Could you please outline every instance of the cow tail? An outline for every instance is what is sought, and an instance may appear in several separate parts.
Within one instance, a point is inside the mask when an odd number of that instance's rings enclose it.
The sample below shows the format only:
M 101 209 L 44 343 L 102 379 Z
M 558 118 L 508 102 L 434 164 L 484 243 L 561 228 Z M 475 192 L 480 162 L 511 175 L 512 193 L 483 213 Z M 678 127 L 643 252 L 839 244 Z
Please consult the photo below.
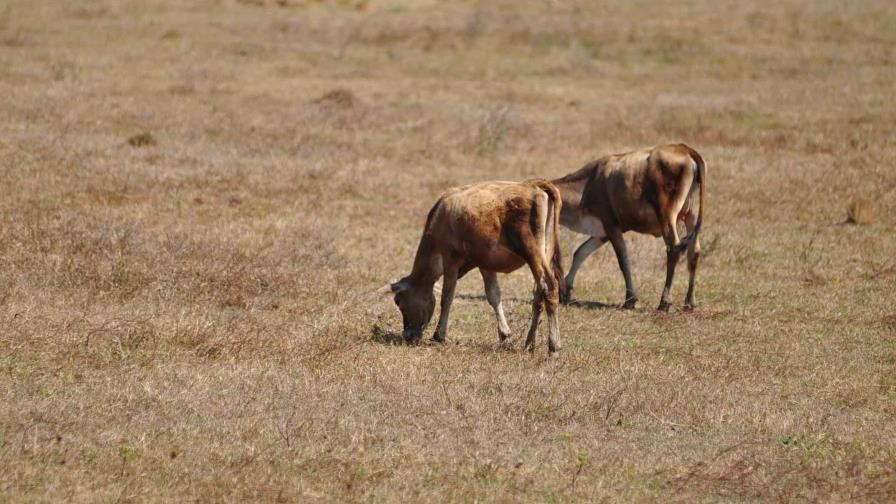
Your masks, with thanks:
M 535 185 L 545 192 L 548 196 L 552 215 L 548 215 L 548 218 L 552 220 L 551 238 L 553 243 L 553 251 L 550 259 L 552 272 L 555 282 L 558 287 L 561 297 L 565 296 L 566 290 L 565 274 L 563 269 L 562 252 L 559 239 L 560 218 L 562 206 L 562 198 L 558 189 L 550 182 L 546 180 L 536 180 Z
M 696 240 L 700 232 L 703 221 L 703 213 L 705 205 L 706 169 L 705 161 L 697 151 L 685 145 L 697 165 L 697 174 L 696 181 L 699 185 L 699 197 L 700 201 L 699 205 L 697 221 L 692 231 L 685 237 L 680 246 L 680 252 L 683 253 L 692 240 Z

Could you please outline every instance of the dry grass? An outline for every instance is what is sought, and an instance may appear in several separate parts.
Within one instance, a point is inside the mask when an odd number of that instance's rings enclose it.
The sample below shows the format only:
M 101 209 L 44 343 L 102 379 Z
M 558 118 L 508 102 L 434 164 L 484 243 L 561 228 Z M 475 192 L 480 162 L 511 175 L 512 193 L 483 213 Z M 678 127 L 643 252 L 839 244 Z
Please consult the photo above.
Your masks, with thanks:
M 896 112 L 892 84 L 896 78 L 896 14 L 890 2 L 687 2 L 662 7 L 642 2 L 503 2 L 487 4 L 396 0 L 349 1 L 11 2 L 0 9 L 0 401 L 0 501 L 500 501 L 891 501 L 896 499 L 896 232 Z M 708 159 L 710 179 L 697 312 L 656 314 L 665 257 L 658 241 L 632 235 L 630 248 L 644 305 L 632 313 L 615 310 L 624 289 L 610 249 L 597 253 L 578 276 L 578 304 L 560 313 L 564 352 L 556 362 L 520 351 L 531 281 L 523 271 L 502 279 L 516 348 L 499 350 L 495 325 L 475 273 L 461 281 L 448 344 L 410 348 L 398 344 L 399 312 L 373 290 L 408 270 L 427 209 L 445 187 L 479 180 L 561 175 L 598 155 L 667 141 L 686 141 Z M 877 215 L 863 226 L 842 226 L 844 208 L 861 198 L 873 202 Z M 581 239 L 566 233 L 567 250 Z

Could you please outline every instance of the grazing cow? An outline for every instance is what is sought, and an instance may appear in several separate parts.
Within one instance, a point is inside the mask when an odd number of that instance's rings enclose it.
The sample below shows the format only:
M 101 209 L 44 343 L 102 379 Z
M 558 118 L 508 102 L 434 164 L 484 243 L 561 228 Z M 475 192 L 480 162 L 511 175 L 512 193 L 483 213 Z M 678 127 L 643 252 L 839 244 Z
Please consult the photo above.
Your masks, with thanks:
M 638 298 L 632 279 L 623 233 L 631 231 L 664 237 L 667 251 L 667 277 L 658 310 L 667 311 L 670 305 L 670 295 L 676 264 L 686 249 L 688 255 L 689 283 L 684 309 L 695 309 L 695 277 L 700 254 L 699 232 L 702 224 L 706 178 L 705 162 L 695 150 L 684 144 L 674 144 L 604 157 L 589 163 L 579 170 L 559 179 L 552 181 L 562 194 L 561 224 L 570 229 L 590 236 L 575 252 L 565 283 L 564 302 L 568 302 L 576 274 L 584 260 L 608 240 L 612 244 L 625 280 L 626 288 L 625 308 L 634 308 Z M 683 220 L 688 234 L 679 241 L 677 220 Z
M 478 267 L 484 281 L 487 300 L 494 310 L 498 322 L 500 342 L 505 342 L 510 334 L 501 303 L 501 295 L 496 273 L 509 273 L 527 264 L 535 280 L 532 321 L 526 341 L 526 350 L 532 350 L 543 303 L 549 320 L 549 352 L 553 357 L 560 348 L 559 333 L 556 311 L 564 283 L 558 233 L 562 201 L 558 190 L 547 180 L 538 179 L 521 182 L 486 182 L 450 189 L 443 194 L 429 212 L 411 273 L 405 277 L 380 289 L 380 293 L 392 293 L 403 318 L 403 336 L 406 341 L 416 344 L 433 314 L 435 303 L 433 288 L 438 278 L 444 276 L 439 321 L 433 339 L 441 343 L 447 337 L 448 317 L 457 279 L 473 269 Z

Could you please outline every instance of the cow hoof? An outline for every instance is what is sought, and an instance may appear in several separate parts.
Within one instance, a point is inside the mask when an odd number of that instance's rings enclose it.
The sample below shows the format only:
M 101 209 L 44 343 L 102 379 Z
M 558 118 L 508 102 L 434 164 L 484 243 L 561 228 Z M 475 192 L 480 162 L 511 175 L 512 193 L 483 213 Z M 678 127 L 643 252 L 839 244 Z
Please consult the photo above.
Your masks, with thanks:
M 567 288 L 565 292 L 561 293 L 560 300 L 561 304 L 568 305 L 571 301 L 571 297 L 572 289 L 568 288 Z
M 695 310 L 696 308 L 696 304 L 690 303 L 686 303 L 683 307 L 683 311 L 687 312 L 691 312 Z
M 627 310 L 631 310 L 635 308 L 638 300 L 636 299 L 629 299 L 625 301 L 625 302 L 622 306 L 622 308 Z
M 548 355 L 549 359 L 555 359 L 559 357 L 559 349 L 554 349 L 556 350 L 550 350 Z
M 658 311 L 667 312 L 669 311 L 670 307 L 671 306 L 669 302 L 665 301 L 661 301 L 658 307 L 657 308 Z

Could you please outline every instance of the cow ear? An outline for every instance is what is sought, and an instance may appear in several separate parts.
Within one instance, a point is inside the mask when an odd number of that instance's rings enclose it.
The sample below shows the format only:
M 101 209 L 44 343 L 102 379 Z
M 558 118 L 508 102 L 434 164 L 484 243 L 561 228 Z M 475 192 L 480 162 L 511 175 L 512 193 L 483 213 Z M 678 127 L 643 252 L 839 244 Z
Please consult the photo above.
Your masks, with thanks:
M 409 286 L 406 281 L 403 280 L 399 281 L 393 281 L 388 283 L 379 289 L 378 288 L 377 293 L 382 294 L 396 294 L 403 291 L 407 290 Z

